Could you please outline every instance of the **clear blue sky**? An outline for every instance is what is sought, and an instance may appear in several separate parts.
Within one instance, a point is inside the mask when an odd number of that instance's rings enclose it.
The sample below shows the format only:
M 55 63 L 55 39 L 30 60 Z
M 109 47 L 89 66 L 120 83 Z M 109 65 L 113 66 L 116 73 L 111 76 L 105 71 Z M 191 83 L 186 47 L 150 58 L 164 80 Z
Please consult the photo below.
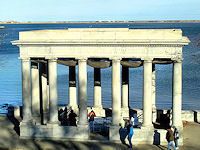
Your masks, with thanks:
M 11 20 L 20 21 L 109 21 L 137 21 L 146 20 L 144 21 L 153 20 L 200 20 L 200 0 L 1 0 L 0 5 L 0 21 L 7 21 Z

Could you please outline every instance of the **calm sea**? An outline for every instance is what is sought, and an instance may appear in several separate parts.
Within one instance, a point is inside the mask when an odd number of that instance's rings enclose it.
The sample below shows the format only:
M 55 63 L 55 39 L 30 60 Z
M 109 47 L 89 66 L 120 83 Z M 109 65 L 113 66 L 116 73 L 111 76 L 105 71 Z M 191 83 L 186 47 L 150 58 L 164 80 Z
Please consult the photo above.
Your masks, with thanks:
M 183 103 L 182 108 L 192 110 L 200 109 L 200 46 L 200 23 L 148 23 L 150 24 L 142 23 L 138 23 L 132 24 L 128 23 L 112 24 L 101 24 L 95 23 L 97 24 L 4 24 L 0 24 L 0 26 L 5 26 L 7 29 L 0 29 L 0 107 L 5 104 L 14 105 L 22 105 L 22 97 L 21 74 L 21 61 L 18 60 L 19 54 L 19 47 L 11 45 L 10 41 L 18 40 L 18 35 L 20 31 L 38 30 L 47 29 L 56 29 L 79 28 L 124 28 L 147 29 L 182 29 L 183 35 L 188 37 L 192 42 L 183 48 L 183 54 L 184 58 L 183 63 Z M 168 109 L 172 107 L 172 64 L 168 65 L 156 65 L 156 105 L 158 109 Z M 130 105 L 133 108 L 142 108 L 143 67 L 138 68 L 130 68 L 130 87 L 129 91 Z M 60 65 L 58 65 L 58 104 L 63 105 L 68 104 L 68 67 Z M 111 81 L 112 71 L 111 73 L 111 67 L 106 69 L 102 69 L 102 99 L 103 107 L 112 107 L 112 86 Z M 93 68 L 88 66 L 88 106 L 93 106 Z M 2 107 L 1 112 L 5 112 Z

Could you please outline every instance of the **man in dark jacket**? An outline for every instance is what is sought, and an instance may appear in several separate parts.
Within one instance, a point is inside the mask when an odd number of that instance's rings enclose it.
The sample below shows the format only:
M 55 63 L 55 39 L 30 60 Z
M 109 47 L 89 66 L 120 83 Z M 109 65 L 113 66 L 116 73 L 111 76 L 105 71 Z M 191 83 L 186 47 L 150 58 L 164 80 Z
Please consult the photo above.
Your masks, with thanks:
M 174 139 L 174 134 L 171 127 L 169 127 L 167 131 L 166 138 L 168 142 L 168 149 L 166 150 L 170 150 L 170 146 L 172 146 L 174 150 L 176 150 L 176 148 L 173 143 Z
M 77 116 L 73 111 L 72 109 L 69 115 L 69 118 L 70 126 L 76 126 L 76 118 Z

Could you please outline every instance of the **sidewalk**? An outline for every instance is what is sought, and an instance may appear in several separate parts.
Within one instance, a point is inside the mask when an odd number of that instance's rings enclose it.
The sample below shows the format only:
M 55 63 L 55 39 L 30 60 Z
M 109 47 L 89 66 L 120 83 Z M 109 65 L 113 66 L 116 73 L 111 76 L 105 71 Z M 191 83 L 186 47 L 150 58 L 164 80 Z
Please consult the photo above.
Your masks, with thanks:
M 123 150 L 128 149 L 128 145 L 126 145 L 119 143 L 113 143 L 109 141 L 105 140 L 80 141 L 59 140 L 55 140 L 27 139 L 20 139 L 18 135 L 14 129 L 14 125 L 13 124 L 8 118 L 4 116 L 0 116 L 0 150 L 17 149 L 38 150 L 63 150 L 67 149 L 72 150 Z M 200 124 L 196 123 L 188 123 L 184 128 L 184 146 L 180 147 L 180 150 L 199 150 L 200 148 Z M 167 149 L 167 146 L 143 145 L 133 145 L 133 150 L 162 150 Z M 134 135 L 133 138 L 134 140 Z

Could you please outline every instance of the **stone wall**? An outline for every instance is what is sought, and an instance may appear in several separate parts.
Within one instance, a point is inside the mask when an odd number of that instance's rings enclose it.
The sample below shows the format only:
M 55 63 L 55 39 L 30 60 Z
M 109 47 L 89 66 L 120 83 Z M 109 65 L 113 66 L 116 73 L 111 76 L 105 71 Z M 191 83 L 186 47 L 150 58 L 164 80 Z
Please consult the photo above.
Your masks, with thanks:
M 196 122 L 200 123 L 200 110 L 182 110 L 182 121 L 195 122 Z M 135 114 L 136 112 L 138 117 L 139 115 L 138 120 L 140 122 L 141 122 L 144 120 L 142 119 L 143 111 L 140 109 L 132 109 L 134 112 Z M 19 106 L 15 106 L 14 109 L 14 115 L 17 119 L 18 118 L 21 116 L 19 115 L 23 113 L 19 111 L 22 110 Z M 157 115 L 159 119 L 160 115 L 161 114 L 165 114 L 170 113 L 170 117 L 171 115 L 171 110 L 157 110 Z M 88 108 L 88 113 L 92 110 L 89 106 Z M 64 109 L 65 107 L 66 106 L 62 106 L 60 107 L 59 106 L 59 110 L 61 108 Z M 105 117 L 105 115 L 105 114 L 101 116 L 104 117 Z M 99 115 L 96 116 L 100 117 Z M 103 112 L 105 113 L 105 111 Z M 77 113 L 78 115 L 78 112 Z

